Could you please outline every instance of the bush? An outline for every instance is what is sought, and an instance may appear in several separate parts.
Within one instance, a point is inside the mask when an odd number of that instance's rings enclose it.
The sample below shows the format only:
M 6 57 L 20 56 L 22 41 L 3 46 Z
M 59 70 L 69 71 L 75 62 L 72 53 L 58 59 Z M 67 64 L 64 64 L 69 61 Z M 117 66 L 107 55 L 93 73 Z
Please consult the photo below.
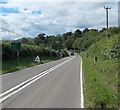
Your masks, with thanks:
M 62 53 L 62 57 L 66 57 L 69 56 L 68 52 L 65 50 L 63 50 Z
M 21 47 L 20 53 L 20 57 L 36 56 L 38 55 L 41 56 L 47 56 L 51 55 L 52 56 L 56 56 L 57 54 L 56 53 L 52 51 L 53 52 L 49 52 L 48 49 L 44 48 L 46 47 L 41 47 L 36 45 L 32 45 L 22 44 Z M 12 58 L 16 59 L 17 57 L 17 52 L 13 51 L 12 51 L 11 47 L 11 43 L 10 42 L 8 43 L 3 43 L 2 46 L 2 54 L 3 60 L 14 59 Z M 14 53 L 14 57 L 13 55 Z

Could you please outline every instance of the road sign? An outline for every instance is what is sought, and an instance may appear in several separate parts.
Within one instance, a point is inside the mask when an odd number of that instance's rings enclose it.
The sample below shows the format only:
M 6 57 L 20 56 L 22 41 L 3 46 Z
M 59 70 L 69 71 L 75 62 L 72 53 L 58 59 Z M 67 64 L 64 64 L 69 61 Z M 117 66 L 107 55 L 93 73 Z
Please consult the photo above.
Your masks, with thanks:
M 21 47 L 21 43 L 11 43 L 11 47 L 12 51 L 20 51 Z
M 11 48 L 14 54 L 14 51 L 18 51 L 17 52 L 18 62 L 19 60 L 19 52 L 21 48 L 21 43 L 11 43 Z M 13 53 L 13 57 L 14 59 L 14 55 Z
M 48 46 L 48 50 L 51 51 L 52 51 L 52 46 Z

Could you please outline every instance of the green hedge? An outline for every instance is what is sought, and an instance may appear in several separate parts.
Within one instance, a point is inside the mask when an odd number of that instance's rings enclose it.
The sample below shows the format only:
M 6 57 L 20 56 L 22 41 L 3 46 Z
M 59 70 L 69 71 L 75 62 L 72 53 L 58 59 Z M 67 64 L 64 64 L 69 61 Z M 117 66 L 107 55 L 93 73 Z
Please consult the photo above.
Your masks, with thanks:
M 38 46 L 36 44 L 35 46 L 33 45 L 22 44 L 21 47 L 20 53 L 20 57 L 35 56 L 37 55 L 42 56 L 57 56 L 57 54 L 53 51 L 49 52 L 47 48 Z M 11 43 L 9 42 L 5 43 L 2 43 L 2 56 L 3 60 L 12 59 L 16 59 L 17 57 L 17 52 L 13 52 L 11 48 Z

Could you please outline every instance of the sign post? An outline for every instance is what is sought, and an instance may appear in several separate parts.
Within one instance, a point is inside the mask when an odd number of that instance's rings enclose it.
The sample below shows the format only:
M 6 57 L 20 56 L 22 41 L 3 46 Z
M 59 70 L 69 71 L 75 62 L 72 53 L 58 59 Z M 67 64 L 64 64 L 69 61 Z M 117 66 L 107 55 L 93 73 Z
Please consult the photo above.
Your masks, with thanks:
M 52 46 L 50 45 L 48 46 L 48 50 L 49 54 L 48 52 L 49 56 L 51 56 Z
M 11 48 L 13 52 L 17 51 L 17 56 L 19 62 L 19 52 L 21 48 L 21 43 L 17 43 L 13 42 L 15 43 L 11 43 Z
M 48 46 L 48 50 L 51 51 L 52 51 L 52 46 Z

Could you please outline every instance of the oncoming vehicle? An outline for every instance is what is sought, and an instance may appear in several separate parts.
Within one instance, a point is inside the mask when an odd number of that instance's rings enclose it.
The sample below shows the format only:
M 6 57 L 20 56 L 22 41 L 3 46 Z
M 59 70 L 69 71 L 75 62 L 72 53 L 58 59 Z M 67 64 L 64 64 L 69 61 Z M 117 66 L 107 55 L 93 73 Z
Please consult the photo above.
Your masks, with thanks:
M 74 55 L 74 53 L 71 53 L 71 55 Z

